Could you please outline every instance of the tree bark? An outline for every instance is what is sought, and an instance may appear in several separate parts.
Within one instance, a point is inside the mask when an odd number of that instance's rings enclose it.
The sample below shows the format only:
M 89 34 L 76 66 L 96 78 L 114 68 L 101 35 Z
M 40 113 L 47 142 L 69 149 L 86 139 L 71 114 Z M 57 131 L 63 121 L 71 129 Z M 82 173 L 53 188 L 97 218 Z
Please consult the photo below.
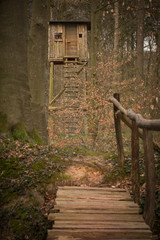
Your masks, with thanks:
M 97 62 L 97 33 L 98 29 L 97 31 L 97 17 L 98 13 L 96 13 L 97 5 L 97 0 L 91 0 L 91 48 L 90 52 L 91 58 L 90 63 L 91 61 L 91 72 L 92 78 L 95 78 Z
M 117 0 L 114 5 L 115 17 L 114 16 L 115 21 L 114 28 L 114 54 L 117 59 L 118 50 L 119 40 L 119 4 Z
M 48 72 L 48 31 L 49 9 L 48 2 L 44 0 L 32 0 L 30 15 L 29 41 L 28 42 L 28 73 L 29 81 L 31 96 L 31 110 L 33 127 L 37 129 L 40 135 L 43 139 L 47 140 L 47 114 L 45 106 L 48 104 L 48 90 L 49 86 L 48 81 L 49 77 Z
M 144 16 L 145 10 L 144 12 L 145 7 L 145 3 L 144 0 L 137 0 L 137 60 L 136 77 L 138 82 L 141 82 L 139 81 L 144 80 L 144 47 Z
M 158 29 L 157 38 L 157 43 L 156 56 L 156 60 L 154 72 L 154 76 L 156 84 L 155 84 L 156 86 L 160 84 L 159 82 L 160 76 L 160 29 Z
M 0 76 L 0 110 L 1 114 L 5 115 L 7 120 L 8 126 L 8 130 L 12 128 L 15 125 L 20 122 L 24 122 L 27 129 L 31 131 L 32 127 L 30 101 L 30 92 L 28 76 L 27 61 L 27 42 L 28 34 L 27 9 L 28 7 L 25 1 L 0 0 L 0 23 L 1 21 L 0 33 L 1 38 L 0 45 Z
M 0 48 L 1 52 L 0 63 L 1 68 L 0 73 L 0 113 L 6 116 L 9 129 L 20 122 L 24 122 L 27 131 L 31 131 L 33 128 L 37 129 L 41 137 L 45 140 L 47 140 L 47 117 L 45 109 L 45 104 L 48 103 L 48 71 L 47 67 L 48 35 L 48 18 L 49 14 L 48 9 L 48 2 L 44 0 L 36 0 L 24 1 L 14 0 L 16 1 L 8 0 L 0 0 L 0 19 L 1 25 L 0 32 L 1 37 Z

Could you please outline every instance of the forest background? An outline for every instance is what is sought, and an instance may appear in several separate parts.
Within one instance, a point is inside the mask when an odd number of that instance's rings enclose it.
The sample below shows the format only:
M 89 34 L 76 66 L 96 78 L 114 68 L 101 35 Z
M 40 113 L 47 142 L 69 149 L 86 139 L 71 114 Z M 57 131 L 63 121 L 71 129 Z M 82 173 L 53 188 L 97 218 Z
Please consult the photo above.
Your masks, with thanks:
M 160 118 L 160 4 L 159 0 L 118 0 L 72 0 L 28 0 L 24 1 L 14 0 L 0 0 L 0 88 L 0 196 L 1 200 L 0 211 L 1 239 L 16 239 L 20 240 L 27 239 L 46 239 L 48 224 L 47 216 L 54 202 L 57 181 L 63 181 L 59 184 L 72 183 L 68 175 L 63 171 L 72 163 L 76 155 L 78 159 L 87 159 L 86 152 L 78 152 L 74 149 L 57 148 L 67 146 L 88 148 L 105 152 L 101 157 L 94 151 L 89 159 L 89 163 L 92 167 L 90 171 L 92 178 L 90 182 L 86 182 L 86 176 L 76 184 L 99 184 L 93 182 L 94 171 L 96 175 L 106 174 L 103 184 L 112 185 L 112 181 L 115 176 L 116 187 L 125 187 L 131 184 L 128 180 L 117 185 L 117 177 L 128 174 L 131 166 L 130 155 L 127 159 L 125 169 L 118 168 L 114 128 L 112 104 L 107 100 L 116 92 L 120 92 L 122 105 L 127 109 L 131 107 L 146 118 Z M 48 51 L 48 24 L 50 19 L 67 20 L 82 20 L 91 21 L 91 30 L 88 34 L 88 41 L 90 52 L 90 60 L 88 66 L 87 80 L 85 84 L 86 94 L 86 101 L 81 102 L 80 108 L 88 114 L 88 133 L 84 136 L 80 128 L 76 135 L 60 138 L 52 133 L 52 128 L 48 125 L 49 115 L 48 107 L 49 101 L 49 74 Z M 123 134 L 125 138 L 125 148 L 130 146 L 130 133 L 128 132 L 124 135 L 127 129 L 123 125 Z M 102 172 L 96 169 L 98 162 L 102 158 L 104 164 Z M 159 154 L 156 165 L 158 189 L 159 187 Z M 160 215 L 159 210 L 159 196 L 158 194 L 157 209 L 157 219 Z M 52 141 L 53 136 L 54 145 L 41 145 Z M 144 168 L 141 176 L 143 187 L 144 181 Z M 160 135 L 154 136 L 160 143 Z M 79 170 L 79 164 L 75 171 L 75 176 Z M 86 172 L 88 175 L 89 169 L 87 164 Z M 143 160 L 140 167 L 144 167 Z M 85 163 L 81 163 L 83 168 Z
M 85 0 L 77 1 L 67 0 L 43 1 L 45 0 L 24 1 L 17 5 L 8 0 L 0 2 L 1 33 L 0 84 L 0 131 L 2 135 L 19 131 L 19 129 L 24 127 L 28 133 L 33 136 L 36 132 L 44 141 L 48 142 L 48 130 L 50 134 L 53 129 L 48 129 L 49 77 L 48 50 L 48 25 L 49 19 L 68 20 L 87 20 L 91 21 L 91 30 L 88 34 L 88 40 L 90 52 L 90 56 L 88 80 L 85 84 L 87 89 L 86 102 L 81 104 L 81 108 L 87 110 L 89 126 L 87 134 L 87 139 L 81 135 L 81 129 L 75 134 L 81 137 L 77 141 L 74 137 L 74 142 L 92 148 L 100 148 L 100 150 L 105 150 L 109 141 L 107 137 L 113 134 L 113 129 L 112 108 L 108 101 L 109 97 L 116 92 L 120 92 L 122 103 L 127 108 L 132 107 L 136 112 L 140 112 L 144 117 L 153 118 L 159 118 L 159 112 L 160 90 L 159 86 L 160 70 L 160 4 L 158 0 L 116 1 L 109 1 Z M 64 145 L 67 139 L 63 142 L 56 139 L 55 143 Z
M 153 119 L 160 117 L 159 111 L 160 91 L 159 85 L 160 73 L 160 4 L 157 0 L 117 1 L 99 1 L 95 0 L 89 1 L 85 0 L 77 1 L 62 1 L 51 1 L 51 19 L 58 20 L 80 20 L 91 21 L 91 30 L 88 34 L 89 56 L 89 64 L 87 72 L 87 79 L 85 85 L 85 102 L 83 98 L 80 106 L 85 117 L 87 110 L 88 124 L 83 132 L 83 119 L 74 138 L 70 136 L 64 139 L 53 133 L 51 128 L 50 137 L 56 145 L 64 146 L 70 143 L 75 146 L 82 146 L 103 151 L 107 150 L 110 146 L 111 150 L 115 146 L 114 139 L 113 114 L 111 105 L 108 100 L 115 92 L 120 93 L 122 104 L 126 109 L 131 108 L 145 117 Z M 79 80 L 82 89 L 84 87 L 84 83 Z M 157 133 L 156 139 L 160 140 Z M 125 133 L 127 138 L 129 133 Z M 127 129 L 123 128 L 124 133 Z M 67 108 L 64 112 L 68 112 Z M 128 143 L 128 138 L 125 139 Z

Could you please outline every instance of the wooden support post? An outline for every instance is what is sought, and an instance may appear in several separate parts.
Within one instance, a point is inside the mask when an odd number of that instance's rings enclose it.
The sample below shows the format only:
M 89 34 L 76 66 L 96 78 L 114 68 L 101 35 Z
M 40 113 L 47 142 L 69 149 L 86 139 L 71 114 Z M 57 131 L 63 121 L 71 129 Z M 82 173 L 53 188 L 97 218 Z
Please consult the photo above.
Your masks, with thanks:
M 118 114 L 116 114 L 118 110 L 118 109 L 114 104 L 114 120 L 115 124 L 116 138 L 117 142 L 118 156 L 118 160 L 121 167 L 123 167 L 124 163 L 124 156 L 123 143 L 121 129 L 121 125 L 120 118 Z M 120 96 L 117 92 L 116 94 L 115 92 L 114 97 L 115 98 L 119 101 L 120 101 Z
M 49 102 L 52 100 L 53 96 L 53 89 L 54 85 L 53 87 L 54 77 L 54 63 L 52 62 L 50 62 L 50 79 L 49 94 Z
M 132 183 L 133 197 L 135 202 L 138 203 L 139 203 L 140 197 L 140 188 L 139 165 L 139 142 L 138 129 L 137 125 L 135 121 L 132 121 L 132 133 L 131 140 L 132 152 Z
M 146 197 L 144 211 L 144 218 L 147 224 L 152 228 L 155 214 L 155 183 L 156 185 L 155 176 L 155 165 L 154 158 L 153 143 L 152 134 L 150 130 L 144 129 L 143 132 L 144 150 L 145 168 L 146 186 Z

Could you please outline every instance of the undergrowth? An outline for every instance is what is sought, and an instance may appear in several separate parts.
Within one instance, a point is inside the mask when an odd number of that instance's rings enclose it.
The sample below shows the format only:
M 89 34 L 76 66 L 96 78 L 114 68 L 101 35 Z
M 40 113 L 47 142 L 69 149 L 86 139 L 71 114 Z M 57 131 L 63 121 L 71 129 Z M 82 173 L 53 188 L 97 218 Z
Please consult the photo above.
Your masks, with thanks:
M 50 146 L 35 144 L 32 142 L 16 140 L 12 138 L 2 137 L 4 138 L 0 138 L 0 216 L 0 239 L 7 240 L 9 235 L 11 240 L 25 240 L 29 239 L 36 240 L 46 240 L 47 229 L 51 226 L 51 222 L 47 218 L 47 214 L 52 206 L 45 203 L 49 202 L 49 194 L 47 191 L 47 186 L 51 184 L 56 187 L 56 183 L 64 180 L 68 178 L 64 171 L 68 163 L 65 159 L 70 159 L 79 154 L 85 156 L 103 156 L 104 160 L 107 164 L 111 166 L 105 177 L 105 183 L 109 183 L 118 181 L 121 182 L 126 178 L 131 179 L 131 157 L 125 153 L 124 169 L 119 166 L 117 154 L 113 153 L 107 153 L 95 152 L 85 148 L 78 149 L 68 148 L 54 148 Z M 154 233 L 159 234 L 160 224 L 160 155 L 156 154 L 156 176 L 157 181 L 155 218 Z M 145 182 L 143 154 L 140 155 L 140 181 L 142 187 Z M 145 198 L 143 192 L 142 191 L 140 204 L 143 213 Z
M 4 137 L 0 139 L 0 239 L 7 240 L 8 238 L 18 240 L 32 239 L 33 240 L 42 240 L 46 239 L 47 229 L 50 225 L 50 221 L 46 217 L 51 205 L 46 205 L 46 200 L 50 197 L 47 191 L 48 184 L 55 186 L 57 181 L 61 181 L 67 177 L 63 173 L 66 166 L 65 161 L 61 157 L 54 153 L 52 146 L 39 145 L 28 142 L 20 141 L 10 138 Z

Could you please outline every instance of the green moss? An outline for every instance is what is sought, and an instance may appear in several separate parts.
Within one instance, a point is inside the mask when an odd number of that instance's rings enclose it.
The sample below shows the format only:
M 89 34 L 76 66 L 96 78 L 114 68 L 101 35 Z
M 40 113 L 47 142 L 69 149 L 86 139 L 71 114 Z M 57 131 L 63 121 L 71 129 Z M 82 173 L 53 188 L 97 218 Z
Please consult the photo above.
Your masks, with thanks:
M 10 225 L 13 232 L 15 236 L 15 239 L 20 240 L 24 239 L 26 225 L 25 224 L 21 219 L 12 219 Z
M 0 162 L 0 167 L 1 177 L 8 178 L 15 178 L 19 177 L 20 174 L 23 170 L 22 166 L 19 165 L 18 162 L 19 164 L 19 159 L 13 158 L 11 159 L 1 159 Z
M 46 184 L 51 184 L 49 183 L 55 184 L 56 181 L 61 178 L 60 175 L 60 173 L 55 173 L 49 178 L 42 179 L 44 180 L 42 181 Z
M 41 138 L 38 133 L 34 128 L 29 134 L 29 136 L 33 139 L 34 143 L 38 144 L 39 145 L 45 144 L 44 143 L 44 142 Z
M 63 179 L 69 179 L 70 177 L 70 176 L 64 173 L 63 173 L 61 177 Z
M 36 172 L 40 171 L 44 169 L 47 163 L 48 162 L 44 159 L 40 159 L 39 161 L 35 162 L 32 166 L 32 170 Z
M 61 157 L 54 154 L 50 154 L 49 157 L 54 163 L 65 164 L 65 163 L 61 158 Z
M 15 200 L 13 199 L 17 199 L 18 195 L 16 192 L 12 192 L 12 190 L 10 189 L 8 190 L 2 191 L 0 195 L 1 203 L 2 204 L 3 204 L 10 203 L 8 202 Z
M 64 180 L 65 178 L 65 180 L 70 178 L 70 176 L 66 174 L 62 173 L 55 173 L 49 178 L 42 179 L 44 180 L 42 182 L 46 184 L 51 184 L 49 183 L 55 184 L 56 182 L 56 181 L 60 180 Z
M 7 116 L 4 114 L 0 113 L 0 133 L 8 133 L 8 129 Z
M 0 153 L 3 153 L 5 149 L 4 145 L 2 145 L 4 144 L 0 142 Z
M 25 126 L 23 122 L 21 122 L 17 124 L 12 128 L 11 134 L 12 136 L 15 140 L 19 140 L 22 141 L 22 142 L 30 140 L 29 139 L 29 137 L 26 131 Z
M 16 240 L 33 239 L 37 239 L 41 240 L 46 239 L 46 235 L 48 226 L 49 223 L 47 219 L 42 213 L 39 207 L 32 205 L 27 205 L 20 202 L 15 206 L 12 212 L 11 214 L 10 212 L 9 226 L 12 231 L 14 235 L 14 239 Z
M 117 167 L 115 168 L 113 168 L 112 171 L 105 176 L 105 180 L 106 182 L 113 181 L 114 181 L 125 178 L 126 174 L 127 176 L 127 171 L 126 173 L 125 169 Z

